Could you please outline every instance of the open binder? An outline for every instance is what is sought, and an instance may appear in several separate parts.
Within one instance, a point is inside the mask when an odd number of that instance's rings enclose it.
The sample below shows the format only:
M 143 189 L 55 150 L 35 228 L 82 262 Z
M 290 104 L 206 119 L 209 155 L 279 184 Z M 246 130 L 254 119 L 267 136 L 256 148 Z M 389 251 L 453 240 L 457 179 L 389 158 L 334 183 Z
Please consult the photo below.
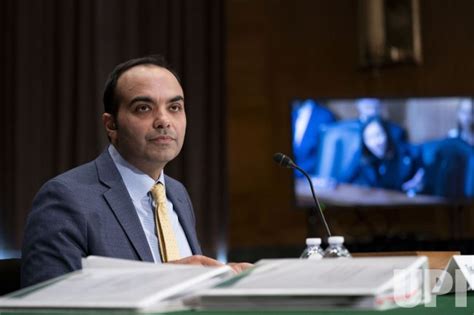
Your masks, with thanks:
M 208 309 L 274 309 L 305 310 L 341 308 L 362 309 L 387 309 L 397 307 L 409 307 L 430 301 L 430 293 L 427 257 L 375 257 L 373 258 L 340 258 L 316 260 L 300 260 L 296 259 L 278 260 L 263 260 L 256 264 L 254 269 L 223 282 L 214 287 L 203 291 L 195 301 L 196 305 Z
M 57 308 L 124 309 L 166 311 L 189 308 L 182 303 L 182 297 L 220 281 L 232 275 L 233 271 L 229 266 L 215 267 L 207 267 L 191 265 L 159 264 L 93 256 L 90 256 L 82 261 L 83 269 L 47 281 L 12 293 L 0 299 L 0 308 L 43 308 L 48 309 Z

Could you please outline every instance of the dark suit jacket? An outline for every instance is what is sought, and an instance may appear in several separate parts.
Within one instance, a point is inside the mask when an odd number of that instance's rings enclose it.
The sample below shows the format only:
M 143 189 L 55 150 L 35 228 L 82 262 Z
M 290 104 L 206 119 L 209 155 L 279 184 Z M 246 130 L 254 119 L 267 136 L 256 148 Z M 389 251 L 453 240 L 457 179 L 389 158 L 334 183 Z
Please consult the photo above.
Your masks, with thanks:
M 315 175 L 316 171 L 319 140 L 321 130 L 324 130 L 325 126 L 335 121 L 335 117 L 333 113 L 324 107 L 311 100 L 306 100 L 305 102 L 312 102 L 312 112 L 300 144 L 299 145 L 293 144 L 293 153 L 296 164 L 311 175 Z M 295 134 L 296 123 L 298 116 L 298 110 L 294 109 L 292 112 L 292 133 Z M 297 177 L 304 177 L 298 170 L 293 173 Z
M 95 255 L 152 262 L 153 258 L 146 237 L 135 209 L 121 176 L 106 149 L 97 159 L 53 178 L 42 187 L 36 196 L 26 224 L 22 252 L 22 286 L 28 286 L 81 268 L 81 258 L 90 255 Z M 196 234 L 194 213 L 188 193 L 181 183 L 166 176 L 166 192 L 173 205 L 185 233 L 193 254 L 202 254 Z
M 438 195 L 455 200 L 458 204 L 460 199 L 474 198 L 474 147 L 458 137 L 456 138 L 447 138 L 430 141 L 422 145 L 422 158 L 425 171 L 424 180 L 424 187 L 422 193 Z

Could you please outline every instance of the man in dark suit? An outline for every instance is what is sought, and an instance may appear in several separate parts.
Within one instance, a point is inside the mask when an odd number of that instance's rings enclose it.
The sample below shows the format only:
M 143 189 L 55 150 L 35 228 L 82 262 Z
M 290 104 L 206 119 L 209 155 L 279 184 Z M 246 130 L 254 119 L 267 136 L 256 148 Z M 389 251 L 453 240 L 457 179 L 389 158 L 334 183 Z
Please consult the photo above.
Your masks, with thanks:
M 111 144 L 96 160 L 75 168 L 48 181 L 37 194 L 26 225 L 22 253 L 22 286 L 28 286 L 81 268 L 81 258 L 90 255 L 95 255 L 145 261 L 183 263 L 217 266 L 222 263 L 202 255 L 195 229 L 195 218 L 189 195 L 182 184 L 163 174 L 164 166 L 179 154 L 185 137 L 186 121 L 183 91 L 176 75 L 170 70 L 158 55 L 131 60 L 117 66 L 110 75 L 104 91 L 104 112 L 102 120 Z M 160 200 L 152 193 L 155 186 L 161 186 L 166 196 Z M 161 205 L 167 220 L 161 219 L 155 212 Z M 231 264 L 236 271 L 246 268 L 249 264 Z M 172 250 L 167 248 L 170 235 L 164 230 L 171 230 Z

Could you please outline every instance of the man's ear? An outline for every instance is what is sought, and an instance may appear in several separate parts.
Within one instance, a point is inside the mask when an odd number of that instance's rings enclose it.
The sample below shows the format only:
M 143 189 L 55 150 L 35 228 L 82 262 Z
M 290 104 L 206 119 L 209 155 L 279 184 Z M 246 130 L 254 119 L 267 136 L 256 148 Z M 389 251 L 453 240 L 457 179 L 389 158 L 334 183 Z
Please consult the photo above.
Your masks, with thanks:
M 115 141 L 116 135 L 117 125 L 115 117 L 113 116 L 109 113 L 103 113 L 102 117 L 102 121 L 108 137 L 112 143 L 114 139 Z

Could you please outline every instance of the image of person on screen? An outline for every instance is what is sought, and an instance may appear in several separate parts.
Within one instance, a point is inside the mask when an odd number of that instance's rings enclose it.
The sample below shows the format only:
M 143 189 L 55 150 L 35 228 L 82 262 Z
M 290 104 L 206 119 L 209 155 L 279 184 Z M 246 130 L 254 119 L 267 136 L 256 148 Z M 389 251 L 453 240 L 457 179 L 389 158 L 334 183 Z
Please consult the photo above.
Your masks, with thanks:
M 367 122 L 370 119 L 376 117 L 380 118 L 385 116 L 385 109 L 382 104 L 380 100 L 376 98 L 361 98 L 356 101 L 356 106 L 358 114 L 358 119 L 363 123 Z
M 103 96 L 104 110 L 102 122 L 110 144 L 95 160 L 68 171 L 46 182 L 35 197 L 25 228 L 22 252 L 22 269 L 21 278 L 22 286 L 28 286 L 81 268 L 81 258 L 92 255 L 161 263 L 167 262 L 219 266 L 220 262 L 202 255 L 195 228 L 195 216 L 188 193 L 182 184 L 164 173 L 165 166 L 179 154 L 184 142 L 186 127 L 185 98 L 179 79 L 160 56 L 150 56 L 127 61 L 117 66 L 111 73 L 106 83 Z M 244 263 L 230 265 L 237 271 L 250 266 Z
M 425 171 L 423 190 L 423 194 L 430 194 L 458 200 L 462 198 L 470 199 L 474 198 L 474 107 L 472 99 L 466 98 L 461 101 L 457 110 L 457 128 L 449 133 L 449 137 L 428 142 L 422 145 L 423 157 L 423 163 Z
M 367 123 L 368 120 L 375 118 L 377 118 L 384 121 L 391 138 L 395 141 L 406 141 L 407 137 L 405 129 L 391 121 L 387 117 L 387 109 L 380 99 L 374 98 L 362 98 L 357 100 L 356 105 L 358 113 L 358 119 L 362 126 Z
M 353 164 L 347 175 L 347 182 L 362 186 L 365 186 L 395 190 L 408 190 L 415 189 L 417 185 L 421 183 L 422 174 L 418 173 L 420 167 L 419 163 L 415 157 L 414 151 L 408 144 L 394 141 L 391 136 L 386 122 L 377 117 L 372 117 L 363 124 L 361 131 L 361 143 L 362 147 L 358 156 L 355 157 Z
M 347 119 L 332 123 L 322 130 L 320 136 L 320 148 L 317 153 L 316 178 L 320 182 L 332 183 L 331 187 L 338 183 L 346 183 L 357 182 L 361 184 L 377 186 L 381 185 L 381 180 L 376 178 L 377 172 L 373 172 L 371 165 L 380 161 L 390 161 L 393 153 L 393 148 L 404 142 L 406 132 L 402 127 L 386 119 L 386 108 L 379 98 L 362 98 L 348 104 L 356 107 L 358 115 L 356 119 Z M 365 136 L 365 143 L 363 143 L 363 134 L 370 134 L 374 136 Z M 382 166 L 380 172 L 384 172 L 386 167 Z M 377 125 L 368 123 L 377 121 Z M 370 174 L 364 174 L 371 170 Z
M 293 153 L 295 163 L 311 175 L 315 175 L 318 144 L 319 132 L 324 125 L 335 121 L 335 116 L 331 111 L 311 99 L 307 99 L 303 101 L 295 101 L 292 107 Z M 302 177 L 303 175 L 299 172 L 295 172 L 295 177 Z
M 450 136 L 459 138 L 471 146 L 474 146 L 474 105 L 472 99 L 466 98 L 461 101 L 458 107 L 457 112 L 457 129 L 450 132 Z

